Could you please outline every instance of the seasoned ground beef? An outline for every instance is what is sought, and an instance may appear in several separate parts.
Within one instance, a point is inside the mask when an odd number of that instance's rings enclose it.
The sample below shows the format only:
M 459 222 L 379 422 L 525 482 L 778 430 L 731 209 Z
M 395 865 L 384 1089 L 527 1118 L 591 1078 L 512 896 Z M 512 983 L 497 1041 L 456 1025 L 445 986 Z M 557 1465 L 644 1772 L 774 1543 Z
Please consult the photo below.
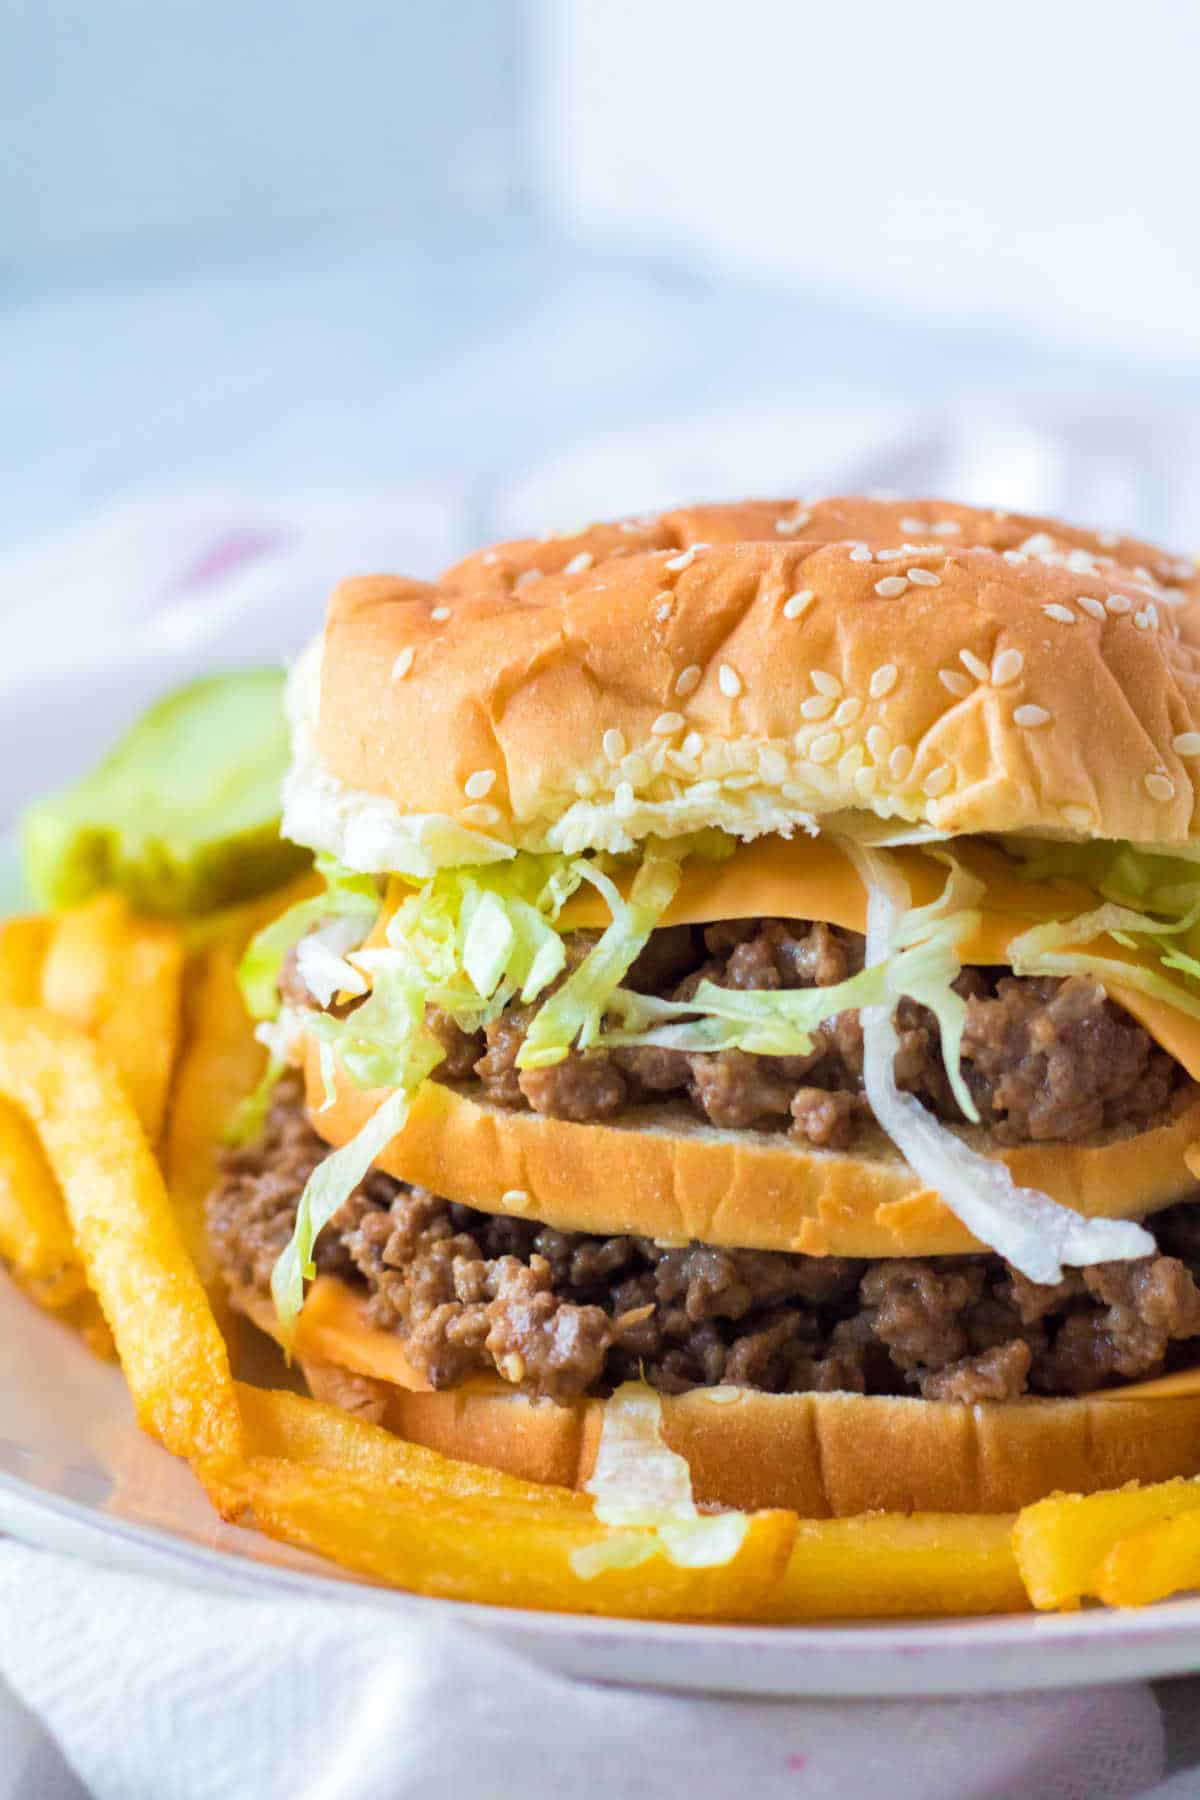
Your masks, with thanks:
M 434 1079 L 477 1084 L 494 1104 L 573 1122 L 603 1121 L 632 1106 L 677 1098 L 720 1129 L 787 1130 L 797 1142 L 834 1150 L 848 1147 L 870 1114 L 862 1089 L 862 1038 L 857 1012 L 842 1013 L 820 1025 L 805 1056 L 769 1057 L 740 1052 L 686 1053 L 655 1048 L 575 1051 L 554 1067 L 521 1071 L 516 1060 L 539 1004 L 510 1006 L 484 1032 L 466 1034 L 433 1008 L 428 1021 L 447 1053 Z M 1180 1066 L 1090 978 L 1017 978 L 1002 970 L 964 969 L 954 985 L 968 1004 L 962 1051 L 964 1076 L 988 1132 L 997 1144 L 1082 1139 L 1100 1130 L 1142 1130 L 1195 1092 Z M 629 973 L 628 984 L 639 991 L 686 1001 L 702 979 L 738 989 L 765 990 L 836 985 L 863 967 L 862 936 L 822 923 L 762 919 L 656 931 Z M 936 1018 L 907 999 L 897 1008 L 896 1082 L 947 1121 L 962 1121 L 944 1070 Z M 575 967 L 597 939 L 594 931 L 567 935 L 567 969 Z M 292 961 L 285 965 L 284 986 L 293 1002 L 303 990 Z
M 372 1172 L 317 1240 L 317 1266 L 362 1286 L 373 1324 L 401 1335 L 410 1361 L 439 1389 L 492 1370 L 530 1392 L 564 1401 L 642 1375 L 665 1393 L 724 1383 L 781 1392 L 844 1390 L 862 1393 L 911 1393 L 964 1404 L 1036 1394 L 1078 1394 L 1182 1366 L 1200 1354 L 1200 1202 L 1177 1206 L 1151 1222 L 1160 1253 L 1142 1260 L 1073 1270 L 1055 1287 L 1038 1287 L 993 1255 L 860 1261 L 562 1232 L 525 1218 L 488 1215 Z M 292 1232 L 300 1192 L 327 1149 L 306 1122 L 298 1078 L 281 1082 L 259 1143 L 227 1155 L 223 1180 L 209 1200 L 209 1230 L 232 1287 L 266 1294 L 273 1264 Z

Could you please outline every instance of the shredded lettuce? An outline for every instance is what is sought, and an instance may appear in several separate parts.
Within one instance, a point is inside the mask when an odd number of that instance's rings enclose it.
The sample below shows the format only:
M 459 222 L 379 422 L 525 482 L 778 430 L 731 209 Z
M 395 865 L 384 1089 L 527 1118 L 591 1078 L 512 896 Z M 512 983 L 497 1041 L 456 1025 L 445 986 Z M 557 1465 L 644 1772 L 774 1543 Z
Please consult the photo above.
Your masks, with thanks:
M 1016 975 L 1091 975 L 1103 985 L 1123 984 L 1158 999 L 1194 1018 L 1200 1018 L 1200 994 L 1154 970 L 1080 948 L 1105 935 L 1128 946 L 1152 945 L 1164 967 L 1177 970 L 1193 981 L 1200 973 L 1200 963 L 1169 940 L 1192 932 L 1200 920 L 1200 897 L 1191 909 L 1172 924 L 1112 902 L 1072 919 L 1046 923 L 1020 934 L 1009 946 L 1010 961 Z
M 223 1132 L 223 1141 L 230 1146 L 239 1146 L 252 1142 L 261 1135 L 274 1090 L 286 1067 L 284 1060 L 272 1051 L 262 1076 L 252 1092 L 239 1103 Z
M 772 1056 L 804 1055 L 812 1051 L 812 1032 L 839 1012 L 898 1002 L 904 996 L 927 1006 L 938 1019 L 947 1074 L 961 1111 L 974 1122 L 980 1117 L 960 1069 L 960 1050 L 967 1005 L 951 986 L 960 969 L 958 946 L 978 928 L 980 916 L 975 906 L 983 891 L 982 883 L 945 857 L 950 872 L 940 899 L 910 914 L 896 935 L 892 954 L 837 985 L 785 990 L 733 990 L 703 981 L 688 1001 L 669 1001 L 618 989 L 607 1004 L 621 1024 L 600 1034 L 597 1041 L 604 1046 L 649 1045 L 689 1052 L 718 1052 L 731 1049 Z
M 298 902 L 256 935 L 243 955 L 237 975 L 247 1009 L 256 1020 L 276 1017 L 280 1007 L 278 988 L 281 969 L 288 954 L 305 936 L 333 917 L 354 918 L 361 922 L 364 937 L 380 908 L 380 889 L 377 879 L 347 870 L 330 857 L 320 856 L 315 861 L 326 882 L 326 893 Z
M 594 1498 L 595 1517 L 603 1523 L 618 1528 L 612 1536 L 572 1554 L 574 1572 L 587 1580 L 610 1568 L 629 1568 L 662 1551 L 678 1566 L 717 1567 L 733 1559 L 745 1539 L 750 1520 L 741 1512 L 701 1515 L 693 1499 L 690 1470 L 686 1460 L 668 1447 L 662 1435 L 662 1409 L 659 1395 L 644 1383 L 625 1383 L 607 1401 L 594 1470 L 584 1487 Z
M 890 1006 L 870 1006 L 861 1013 L 864 1042 L 864 1086 L 875 1117 L 912 1167 L 972 1233 L 1032 1281 L 1049 1286 L 1062 1279 L 1063 1265 L 1080 1266 L 1103 1261 L 1133 1259 L 1154 1252 L 1154 1240 L 1140 1225 L 1125 1221 L 1085 1218 L 1036 1189 L 1017 1187 L 1005 1163 L 978 1154 L 895 1083 L 894 1062 L 898 1042 Z M 894 944 L 910 934 L 920 914 L 909 912 L 910 890 L 891 858 L 858 846 L 851 851 L 868 892 L 867 966 L 886 960 Z
M 598 888 L 609 906 L 613 919 L 591 951 L 535 1015 L 517 1058 L 518 1068 L 542 1068 L 562 1061 L 574 1044 L 584 1050 L 597 1040 L 604 1014 L 622 979 L 648 941 L 679 887 L 680 862 L 665 853 L 651 851 L 634 878 L 628 901 L 624 900 L 612 880 L 591 864 L 577 864 L 580 875 Z

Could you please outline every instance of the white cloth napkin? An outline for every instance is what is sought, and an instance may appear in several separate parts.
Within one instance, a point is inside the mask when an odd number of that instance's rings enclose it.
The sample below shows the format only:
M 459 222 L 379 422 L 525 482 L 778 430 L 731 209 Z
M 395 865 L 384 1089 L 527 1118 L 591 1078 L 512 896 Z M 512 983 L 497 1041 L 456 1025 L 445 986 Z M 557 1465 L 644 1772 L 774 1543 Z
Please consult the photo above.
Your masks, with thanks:
M 718 1800 L 740 1793 L 767 1800 L 886 1794 L 889 1800 L 1111 1800 L 1143 1793 L 1162 1774 L 1162 1727 L 1155 1701 L 1146 1685 L 990 1700 L 856 1702 L 755 1700 L 639 1691 L 579 1682 L 544 1670 L 462 1626 L 386 1617 L 349 1599 L 258 1601 L 164 1584 L 7 1543 L 0 1545 L 0 1673 L 47 1726 L 94 1800 L 428 1800 L 439 1795 L 504 1800 L 566 1794 L 616 1800 L 652 1795 Z M 24 1748 L 11 1742 L 0 1797 L 75 1798 L 26 1725 Z

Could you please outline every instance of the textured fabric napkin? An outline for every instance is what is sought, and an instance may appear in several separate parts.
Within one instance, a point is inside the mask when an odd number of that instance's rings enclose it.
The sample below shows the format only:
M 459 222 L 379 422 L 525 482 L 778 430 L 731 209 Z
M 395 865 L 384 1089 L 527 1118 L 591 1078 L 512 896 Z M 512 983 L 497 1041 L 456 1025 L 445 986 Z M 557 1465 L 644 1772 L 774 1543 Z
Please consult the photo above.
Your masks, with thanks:
M 47 1727 L 96 1800 L 426 1800 L 441 1795 L 503 1800 L 567 1793 L 621 1800 L 650 1794 L 716 1800 L 741 1792 L 773 1800 L 887 1793 L 889 1800 L 1111 1800 L 1143 1793 L 1162 1775 L 1162 1730 L 1156 1702 L 1145 1685 L 991 1700 L 807 1702 L 667 1694 L 584 1683 L 532 1666 L 517 1654 L 461 1626 L 384 1615 L 349 1599 L 260 1601 L 163 1584 L 6 1543 L 0 1545 L 0 1673 Z M 0 1799 L 75 1800 L 27 1729 L 10 1747 Z

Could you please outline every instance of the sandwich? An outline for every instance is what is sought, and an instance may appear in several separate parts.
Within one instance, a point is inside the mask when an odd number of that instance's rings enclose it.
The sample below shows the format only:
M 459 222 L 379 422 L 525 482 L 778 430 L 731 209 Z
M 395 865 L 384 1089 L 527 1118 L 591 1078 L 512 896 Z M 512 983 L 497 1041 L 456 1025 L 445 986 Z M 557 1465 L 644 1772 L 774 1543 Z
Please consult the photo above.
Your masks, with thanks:
M 665 1440 L 688 1460 L 699 1501 L 825 1517 L 875 1509 L 1004 1512 L 1062 1488 L 1083 1492 L 1200 1471 L 1200 690 L 1196 567 L 1144 544 L 1038 519 L 941 503 L 846 499 L 703 506 L 483 550 L 432 583 L 378 576 L 345 581 L 290 680 L 292 759 L 284 790 L 284 834 L 315 851 L 325 886 L 259 934 L 241 977 L 272 1062 L 208 1205 L 208 1234 L 235 1304 L 295 1355 L 313 1392 L 435 1449 L 536 1480 L 582 1485 L 593 1465 L 608 1396 L 630 1379 L 659 1390 Z

